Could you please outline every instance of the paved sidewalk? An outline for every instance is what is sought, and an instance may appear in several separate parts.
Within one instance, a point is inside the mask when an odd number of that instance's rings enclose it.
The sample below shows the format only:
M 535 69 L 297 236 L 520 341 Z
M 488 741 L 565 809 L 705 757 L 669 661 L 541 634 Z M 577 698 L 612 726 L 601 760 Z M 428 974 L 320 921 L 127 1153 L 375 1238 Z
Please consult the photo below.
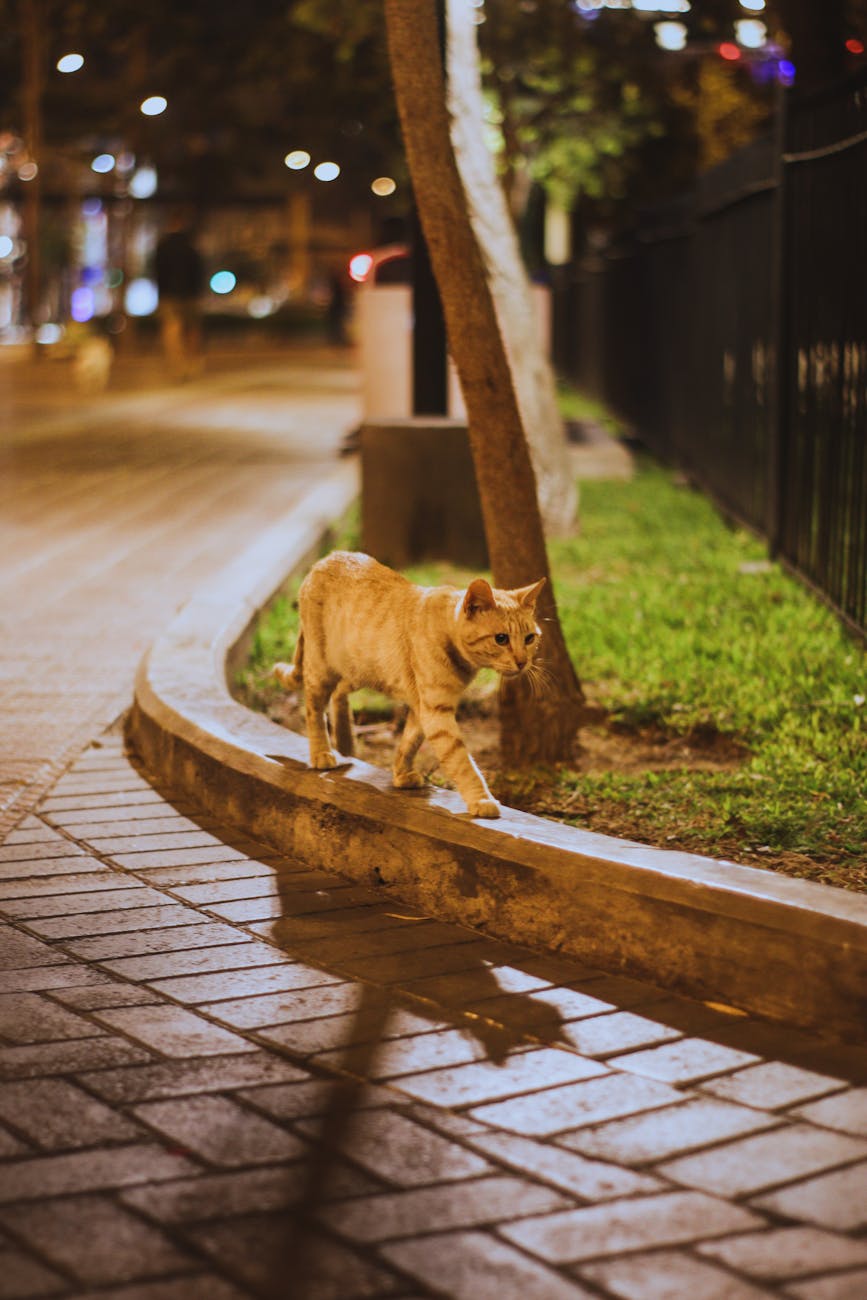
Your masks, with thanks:
M 209 356 L 210 373 L 195 385 L 165 387 L 153 361 L 130 367 L 125 390 L 86 402 L 65 387 L 61 363 L 24 364 L 1 360 L 0 373 L 0 567 L 0 838 L 77 753 L 130 703 L 135 670 L 141 655 L 191 593 L 301 498 L 334 460 L 342 438 L 358 419 L 355 377 L 343 356 L 328 350 L 297 348 L 279 355 L 233 352 Z
M 0 847 L 0 911 L 6 918 L 0 966 L 0 1292 L 5 1297 L 110 1297 L 114 1300 L 354 1300 L 361 1297 L 557 1300 L 590 1296 L 727 1300 L 778 1294 L 810 1300 L 862 1300 L 867 1288 L 867 1050 L 842 1049 L 432 920 L 334 876 L 303 869 L 170 802 L 125 755 L 115 730 L 93 745 Z
M 867 1049 L 842 1048 L 438 922 L 326 872 L 310 871 L 234 834 L 150 783 L 110 724 L 129 703 L 136 661 L 179 604 L 314 485 L 356 416 L 353 376 L 331 355 L 307 352 L 257 366 L 226 366 L 202 385 L 110 395 L 90 404 L 26 384 L 1 403 L 0 776 L 0 1297 L 123 1300 L 359 1300 L 363 1297 L 552 1300 L 593 1296 L 645 1300 L 729 1300 L 773 1294 L 812 1300 L 862 1300 L 867 1293 Z

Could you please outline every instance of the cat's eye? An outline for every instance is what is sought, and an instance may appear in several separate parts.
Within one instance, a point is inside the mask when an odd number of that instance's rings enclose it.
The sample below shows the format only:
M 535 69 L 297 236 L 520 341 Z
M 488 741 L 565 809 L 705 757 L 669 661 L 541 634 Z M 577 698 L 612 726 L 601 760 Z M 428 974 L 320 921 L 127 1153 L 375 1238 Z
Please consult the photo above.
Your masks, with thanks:
M 530 633 L 525 636 L 524 640 L 526 645 L 531 644 L 535 639 L 535 633 Z
M 508 644 L 509 640 L 509 637 L 507 633 L 502 632 L 495 634 L 494 638 L 496 643 L 502 646 Z

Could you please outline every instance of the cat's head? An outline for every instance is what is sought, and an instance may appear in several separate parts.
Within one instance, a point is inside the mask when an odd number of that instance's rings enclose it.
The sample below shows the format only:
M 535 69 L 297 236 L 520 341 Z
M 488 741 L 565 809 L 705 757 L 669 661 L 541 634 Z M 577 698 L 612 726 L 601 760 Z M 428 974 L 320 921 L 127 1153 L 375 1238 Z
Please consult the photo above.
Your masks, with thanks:
M 462 652 L 473 668 L 491 667 L 505 677 L 517 677 L 532 665 L 541 638 L 541 628 L 536 620 L 536 601 L 547 579 L 543 578 L 528 587 L 511 590 L 493 589 L 485 579 L 479 577 L 470 583 L 460 605 L 459 627 Z

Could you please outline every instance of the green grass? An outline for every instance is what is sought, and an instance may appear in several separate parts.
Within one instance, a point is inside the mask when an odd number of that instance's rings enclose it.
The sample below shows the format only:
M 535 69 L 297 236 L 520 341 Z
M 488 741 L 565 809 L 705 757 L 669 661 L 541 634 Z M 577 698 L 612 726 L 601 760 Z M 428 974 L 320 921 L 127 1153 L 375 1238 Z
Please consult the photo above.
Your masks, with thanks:
M 862 647 L 846 636 L 833 614 L 768 558 L 764 547 L 745 532 L 728 528 L 706 499 L 651 463 L 641 463 L 633 480 L 582 483 L 580 528 L 573 538 L 551 544 L 550 555 L 563 630 L 587 695 L 608 709 L 610 723 L 627 736 L 646 732 L 729 737 L 741 748 L 741 761 L 721 770 L 586 773 L 567 767 L 503 779 L 508 797 L 580 825 L 653 843 L 776 868 L 855 889 L 867 889 L 867 703 L 867 661 Z M 290 653 L 298 623 L 289 593 L 259 626 L 247 678 L 254 697 L 273 661 Z M 463 580 L 454 570 L 429 565 L 408 575 L 422 583 Z
M 620 810 L 632 833 L 642 824 L 653 839 L 723 856 L 802 854 L 817 864 L 804 863 L 802 873 L 867 888 L 867 751 L 865 736 L 867 665 L 863 650 L 845 635 L 834 615 L 776 565 L 767 564 L 765 549 L 746 532 L 729 530 L 703 496 L 676 483 L 661 469 L 645 463 L 631 483 L 584 483 L 580 535 L 550 548 L 564 633 L 585 686 L 627 727 L 652 726 L 677 735 L 699 727 L 734 737 L 750 752 L 737 770 L 720 772 L 668 772 L 588 778 L 563 771 L 558 781 L 579 791 L 586 802 L 585 825 L 594 823 L 593 808 L 604 804 L 606 821 Z

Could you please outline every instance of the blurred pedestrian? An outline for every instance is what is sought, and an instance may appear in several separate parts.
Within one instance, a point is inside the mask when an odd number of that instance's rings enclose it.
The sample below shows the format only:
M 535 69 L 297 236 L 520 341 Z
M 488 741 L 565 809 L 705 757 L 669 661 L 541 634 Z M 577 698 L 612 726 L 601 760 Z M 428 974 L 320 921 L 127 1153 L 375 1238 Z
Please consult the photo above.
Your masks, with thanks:
M 329 297 L 326 315 L 326 322 L 329 341 L 336 346 L 346 346 L 349 342 L 347 333 L 348 303 L 347 284 L 341 269 L 333 269 L 328 277 Z
M 159 294 L 159 317 L 163 350 L 172 377 L 180 382 L 200 375 L 203 367 L 201 313 L 201 297 L 204 286 L 204 262 L 194 243 L 189 217 L 183 209 L 175 209 L 170 215 L 164 232 L 157 244 L 155 263 L 156 280 Z

